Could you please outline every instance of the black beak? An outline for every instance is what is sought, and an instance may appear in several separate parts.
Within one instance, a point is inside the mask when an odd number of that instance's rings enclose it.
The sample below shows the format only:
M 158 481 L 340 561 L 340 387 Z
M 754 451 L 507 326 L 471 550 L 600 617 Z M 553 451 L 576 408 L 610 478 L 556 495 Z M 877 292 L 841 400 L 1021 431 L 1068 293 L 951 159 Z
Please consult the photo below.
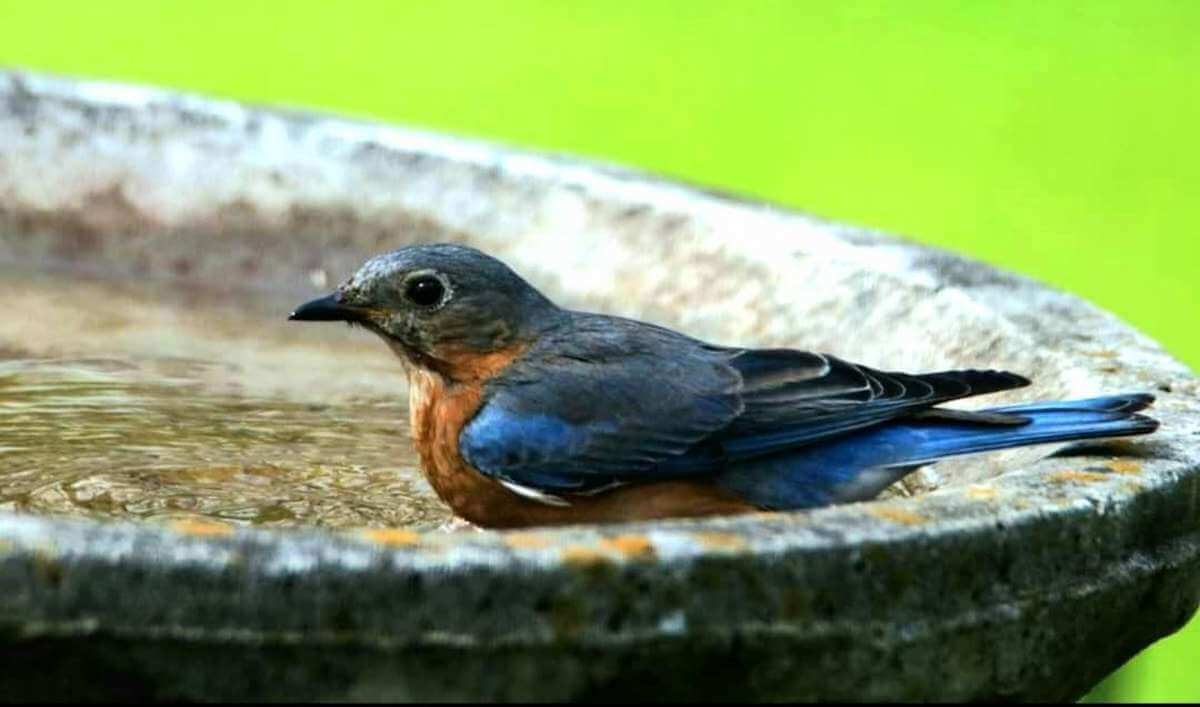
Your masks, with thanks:
M 360 321 L 362 317 L 362 312 L 355 308 L 346 306 L 338 302 L 335 294 L 313 300 L 302 305 L 289 314 L 288 320 L 305 321 Z

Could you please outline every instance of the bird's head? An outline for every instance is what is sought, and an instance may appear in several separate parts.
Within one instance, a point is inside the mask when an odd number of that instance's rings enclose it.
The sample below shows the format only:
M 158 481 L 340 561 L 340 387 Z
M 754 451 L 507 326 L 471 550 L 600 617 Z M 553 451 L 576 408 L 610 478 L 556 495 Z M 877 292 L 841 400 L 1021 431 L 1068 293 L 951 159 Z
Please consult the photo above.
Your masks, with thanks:
M 562 311 L 505 264 L 471 247 L 447 244 L 409 246 L 372 258 L 332 294 L 303 304 L 290 314 L 289 319 L 303 321 L 344 321 L 366 327 L 380 336 L 403 358 L 415 366 L 439 371 L 452 365 L 456 358 L 492 354 L 510 350 L 528 341 L 562 315 Z

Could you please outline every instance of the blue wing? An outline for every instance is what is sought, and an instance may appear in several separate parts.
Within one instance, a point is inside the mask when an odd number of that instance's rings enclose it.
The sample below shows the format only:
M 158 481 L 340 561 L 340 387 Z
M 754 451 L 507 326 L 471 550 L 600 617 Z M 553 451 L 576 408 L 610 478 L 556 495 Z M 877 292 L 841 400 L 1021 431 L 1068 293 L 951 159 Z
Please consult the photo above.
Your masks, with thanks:
M 1153 402 L 1153 395 L 1131 394 L 1079 400 L 1036 403 L 985 410 L 985 414 L 1018 415 L 1029 422 L 1017 426 L 973 423 L 968 419 L 913 419 L 899 420 L 830 440 L 799 451 L 759 458 L 729 467 L 714 482 L 759 507 L 780 510 L 804 508 L 870 499 L 915 468 L 949 457 L 1037 444 L 1145 434 L 1156 430 L 1159 423 L 1138 413 Z
M 740 351 L 729 360 L 744 378 L 741 393 L 744 412 L 717 436 L 726 461 L 737 461 L 778 453 L 919 412 L 951 400 L 1021 387 L 1030 384 L 1026 378 L 1006 372 L 989 370 L 960 370 L 917 375 L 879 371 L 827 355 L 785 349 Z M 1015 416 L 1009 420 L 991 419 L 994 424 L 1019 424 L 1025 420 Z
M 485 403 L 460 434 L 460 450 L 467 462 L 484 473 L 520 487 L 548 493 L 589 493 L 622 483 L 714 474 L 739 461 L 776 454 L 927 409 L 947 400 L 1028 384 L 1022 377 L 994 371 L 963 371 L 916 376 L 880 372 L 824 355 L 791 350 L 748 350 L 711 346 L 672 331 L 635 321 L 597 315 L 576 315 L 569 326 L 545 334 L 531 350 L 486 386 Z
M 665 460 L 678 457 L 718 430 L 726 428 L 741 412 L 739 375 L 719 357 L 710 355 L 680 334 L 623 320 L 604 326 L 579 326 L 546 338 L 486 387 L 485 403 L 460 434 L 459 448 L 467 462 L 484 473 L 517 485 L 546 492 L 588 492 L 625 480 L 655 476 L 654 470 Z

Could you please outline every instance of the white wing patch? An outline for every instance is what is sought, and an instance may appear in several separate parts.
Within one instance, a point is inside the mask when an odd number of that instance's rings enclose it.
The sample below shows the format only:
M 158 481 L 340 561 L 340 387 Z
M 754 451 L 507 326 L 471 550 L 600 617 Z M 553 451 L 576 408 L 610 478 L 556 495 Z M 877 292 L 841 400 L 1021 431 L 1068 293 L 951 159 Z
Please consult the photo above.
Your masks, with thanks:
M 546 505 L 562 507 L 568 507 L 571 503 L 560 497 L 542 492 L 532 488 L 520 485 L 510 481 L 500 479 L 499 481 L 505 488 L 518 495 Z

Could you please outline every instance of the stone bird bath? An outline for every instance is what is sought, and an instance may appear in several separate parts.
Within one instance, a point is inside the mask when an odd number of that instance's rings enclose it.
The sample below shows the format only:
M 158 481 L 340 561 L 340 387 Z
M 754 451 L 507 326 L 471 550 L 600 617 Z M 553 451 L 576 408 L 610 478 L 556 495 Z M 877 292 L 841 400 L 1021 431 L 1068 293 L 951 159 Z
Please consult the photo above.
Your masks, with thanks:
M 403 377 L 379 344 L 338 331 L 287 328 L 287 306 L 334 284 L 370 255 L 411 241 L 469 242 L 501 257 L 565 304 L 642 317 L 720 342 L 820 349 L 883 368 L 998 367 L 1030 374 L 1036 385 L 1007 400 L 1145 390 L 1158 394 L 1159 433 L 1134 441 L 992 455 L 927 469 L 879 501 L 811 512 L 689 522 L 500 533 L 396 528 L 258 528 L 193 519 L 159 522 L 20 512 L 0 512 L 0 693 L 12 698 L 307 699 L 1075 699 L 1139 650 L 1186 623 L 1200 599 L 1200 408 L 1196 378 L 1146 337 L 1078 298 L 942 251 L 606 166 L 355 121 L 260 109 L 148 89 L 0 73 L 0 262 L 10 272 L 37 273 L 46 296 L 10 290 L 0 326 L 0 359 L 129 356 L 146 346 L 175 347 L 176 336 L 85 335 L 102 315 L 119 322 L 131 312 L 99 309 L 82 278 L 98 276 L 185 292 L 233 293 L 249 312 L 233 326 L 196 332 L 171 296 L 152 311 L 259 393 L 330 398 L 387 388 L 403 418 Z M 259 359 L 238 357 L 266 341 L 282 342 Z M 399 430 L 393 439 L 398 455 L 409 443 Z

